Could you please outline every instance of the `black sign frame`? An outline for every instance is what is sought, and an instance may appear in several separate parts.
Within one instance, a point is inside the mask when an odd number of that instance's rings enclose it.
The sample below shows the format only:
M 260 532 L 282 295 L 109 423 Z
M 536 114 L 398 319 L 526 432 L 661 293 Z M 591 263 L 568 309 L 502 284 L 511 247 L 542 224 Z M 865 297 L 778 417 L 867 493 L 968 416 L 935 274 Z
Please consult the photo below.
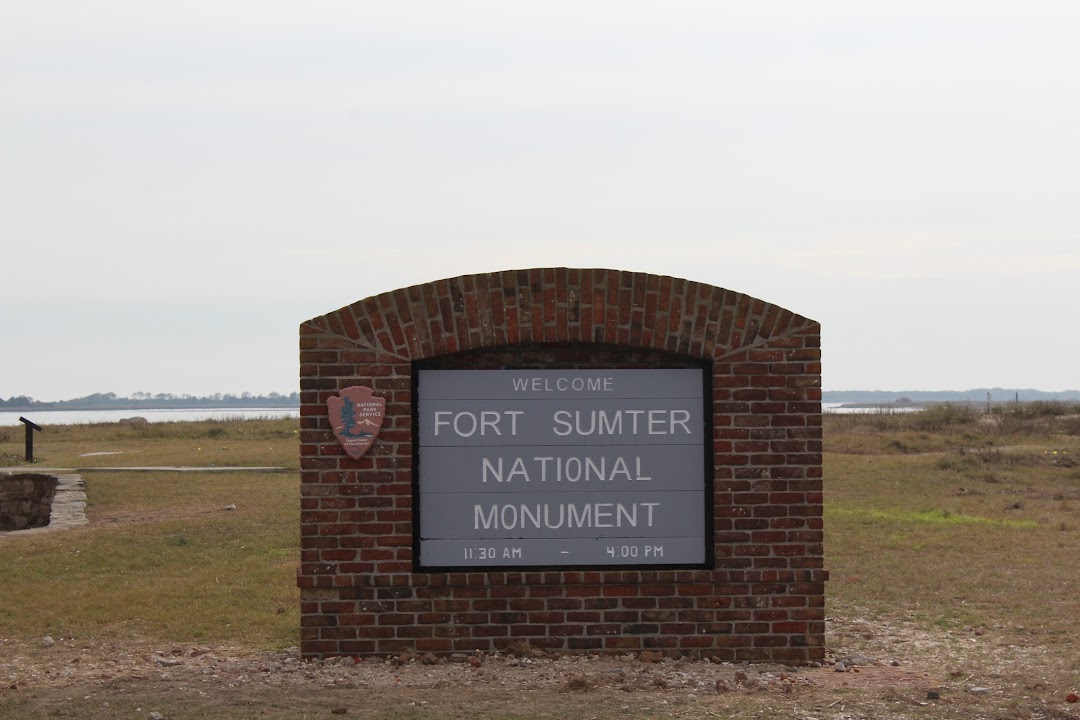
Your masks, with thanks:
M 653 571 L 699 569 L 712 569 L 715 563 L 714 494 L 715 465 L 713 460 L 714 434 L 712 386 L 712 363 L 679 356 L 674 361 L 643 365 L 617 366 L 612 365 L 556 363 L 542 366 L 481 363 L 467 366 L 460 362 L 447 361 L 454 356 L 436 358 L 412 363 L 412 495 L 413 499 L 412 528 L 413 570 L 418 573 L 501 572 L 632 571 Z M 536 371 L 655 370 L 700 369 L 702 382 L 703 456 L 703 469 L 704 561 L 700 563 L 597 564 L 535 565 L 513 564 L 471 564 L 426 566 L 421 563 L 420 452 L 420 422 L 419 405 L 422 392 L 419 373 L 423 370 L 460 370 L 465 369 L 500 371 L 505 370 Z M 507 348 L 499 348 L 487 351 L 494 355 Z M 589 352 L 587 346 L 581 351 Z

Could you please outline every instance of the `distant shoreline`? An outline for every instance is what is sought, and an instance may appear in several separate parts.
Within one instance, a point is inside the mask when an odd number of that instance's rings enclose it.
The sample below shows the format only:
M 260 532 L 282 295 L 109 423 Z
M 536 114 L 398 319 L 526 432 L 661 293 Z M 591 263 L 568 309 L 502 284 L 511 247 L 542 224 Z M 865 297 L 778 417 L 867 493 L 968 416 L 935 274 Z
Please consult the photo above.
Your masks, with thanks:
M 993 404 L 1003 404 L 1016 401 L 1025 402 L 1049 401 L 1072 402 L 1080 401 L 1080 390 L 1052 391 L 996 387 L 964 390 L 936 391 L 921 391 L 913 390 L 905 391 L 827 390 L 822 392 L 822 402 L 872 407 L 880 405 L 889 406 L 917 406 L 932 403 L 974 403 L 985 404 L 988 400 Z
M 0 397 L 0 412 L 17 413 L 67 411 L 101 411 L 118 410 L 131 412 L 161 410 L 257 410 L 298 410 L 300 406 L 299 392 L 286 395 L 279 394 L 239 396 L 230 394 L 198 397 L 163 394 L 158 397 L 150 397 L 144 394 L 138 397 L 119 397 L 113 393 L 95 394 L 77 399 L 54 401 L 37 401 L 25 396 L 16 396 L 5 400 Z M 1041 401 L 1080 402 L 1080 390 L 1052 391 L 995 387 L 942 391 L 823 390 L 821 399 L 822 403 L 837 404 L 849 409 L 910 408 L 945 402 L 1001 405 L 1012 402 L 1032 402 Z
M 110 393 L 96 393 L 82 397 L 55 401 L 41 401 L 25 395 L 14 396 L 7 399 L 0 398 L 0 412 L 16 413 L 22 412 L 85 411 L 125 411 L 130 412 L 164 410 L 225 410 L 229 409 L 246 410 L 256 409 L 279 410 L 295 410 L 300 408 L 299 392 L 294 392 L 286 395 L 275 392 L 264 394 L 256 394 L 245 392 L 241 394 L 219 393 L 202 396 L 188 394 L 154 393 L 135 392 L 131 397 Z
M 46 427 L 54 425 L 135 423 L 141 425 L 143 421 L 149 423 L 223 421 L 228 420 L 275 420 L 281 418 L 298 418 L 301 410 L 297 407 L 287 408 L 257 407 L 253 408 L 228 407 L 220 408 L 181 408 L 177 409 L 155 408 L 88 410 L 90 409 L 35 411 L 0 411 L 0 430 L 18 426 L 20 418 L 29 418 L 37 425 Z
M 162 410 L 213 410 L 217 411 L 240 410 L 265 410 L 290 411 L 299 409 L 299 404 L 259 404 L 225 405 L 211 402 L 195 404 L 172 404 L 168 403 L 154 404 L 73 405 L 61 403 L 52 403 L 30 406 L 12 407 L 0 406 L 0 412 L 22 413 L 59 412 L 82 411 L 128 411 L 132 412 Z
M 921 409 L 930 403 L 914 402 L 899 403 L 893 402 L 845 402 L 843 403 L 828 403 L 836 406 L 839 409 Z M 958 403 L 966 403 L 969 401 L 955 401 Z

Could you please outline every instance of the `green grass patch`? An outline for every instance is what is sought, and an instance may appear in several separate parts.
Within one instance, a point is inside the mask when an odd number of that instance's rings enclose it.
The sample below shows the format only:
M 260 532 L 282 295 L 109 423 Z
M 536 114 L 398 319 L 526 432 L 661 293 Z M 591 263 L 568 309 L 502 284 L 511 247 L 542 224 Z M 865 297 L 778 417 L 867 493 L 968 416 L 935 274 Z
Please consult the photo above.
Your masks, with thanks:
M 967 524 L 990 525 L 1012 528 L 1034 528 L 1039 526 L 1035 520 L 1023 520 L 1001 519 L 975 516 L 941 510 L 920 511 L 916 510 L 905 511 L 901 510 L 870 510 L 859 508 L 850 508 L 826 506 L 826 518 L 832 520 L 847 519 L 859 522 L 876 524 L 885 523 L 897 523 L 901 524 L 920 523 L 951 525 L 963 525 Z
M 0 610 L 0 634 L 104 638 L 119 635 L 148 636 L 167 641 L 245 642 L 259 648 L 296 645 L 299 625 L 295 572 L 299 559 L 299 496 L 297 474 L 94 474 L 87 477 L 90 526 L 65 531 L 25 536 L 8 535 L 0 543 L 0 586 L 6 588 Z

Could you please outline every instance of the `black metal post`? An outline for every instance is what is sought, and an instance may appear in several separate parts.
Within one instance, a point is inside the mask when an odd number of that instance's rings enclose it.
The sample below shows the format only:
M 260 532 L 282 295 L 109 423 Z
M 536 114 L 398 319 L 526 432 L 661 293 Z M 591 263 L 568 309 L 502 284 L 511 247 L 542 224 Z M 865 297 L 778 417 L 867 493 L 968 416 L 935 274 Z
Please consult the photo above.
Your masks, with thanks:
M 33 450 L 33 435 L 34 431 L 42 431 L 42 428 L 24 417 L 20 417 L 19 421 L 25 424 L 25 460 L 31 463 L 34 461 Z

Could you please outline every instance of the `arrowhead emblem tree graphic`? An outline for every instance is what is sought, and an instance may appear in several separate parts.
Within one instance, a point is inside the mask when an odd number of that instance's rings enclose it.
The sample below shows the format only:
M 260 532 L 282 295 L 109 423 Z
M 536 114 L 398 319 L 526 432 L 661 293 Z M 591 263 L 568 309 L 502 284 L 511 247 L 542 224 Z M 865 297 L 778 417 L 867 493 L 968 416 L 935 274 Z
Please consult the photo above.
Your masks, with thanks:
M 354 459 L 362 457 L 373 444 L 381 428 L 385 414 L 386 398 L 374 397 L 372 389 L 360 385 L 343 389 L 336 395 L 326 400 L 331 425 L 336 437 L 348 455 Z

